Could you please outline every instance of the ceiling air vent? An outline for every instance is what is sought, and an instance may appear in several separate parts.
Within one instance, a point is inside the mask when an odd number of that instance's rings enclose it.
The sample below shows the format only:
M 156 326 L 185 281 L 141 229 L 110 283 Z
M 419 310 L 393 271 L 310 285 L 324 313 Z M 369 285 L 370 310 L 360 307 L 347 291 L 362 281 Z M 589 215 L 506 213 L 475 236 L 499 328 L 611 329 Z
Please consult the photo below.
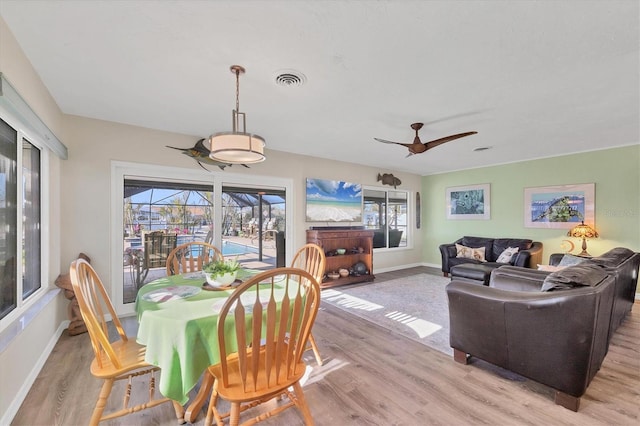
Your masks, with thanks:
M 293 70 L 282 70 L 277 73 L 275 78 L 276 84 L 280 86 L 291 87 L 299 86 L 303 85 L 306 81 L 306 77 L 301 72 Z

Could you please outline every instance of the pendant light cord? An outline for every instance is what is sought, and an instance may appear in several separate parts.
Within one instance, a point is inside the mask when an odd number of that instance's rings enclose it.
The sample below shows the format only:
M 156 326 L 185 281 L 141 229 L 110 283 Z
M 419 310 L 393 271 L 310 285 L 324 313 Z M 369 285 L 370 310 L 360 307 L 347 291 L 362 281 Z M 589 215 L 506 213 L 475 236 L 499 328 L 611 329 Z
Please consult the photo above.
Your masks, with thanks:
M 239 112 L 239 78 L 240 70 L 238 69 L 235 70 L 236 76 L 236 112 Z

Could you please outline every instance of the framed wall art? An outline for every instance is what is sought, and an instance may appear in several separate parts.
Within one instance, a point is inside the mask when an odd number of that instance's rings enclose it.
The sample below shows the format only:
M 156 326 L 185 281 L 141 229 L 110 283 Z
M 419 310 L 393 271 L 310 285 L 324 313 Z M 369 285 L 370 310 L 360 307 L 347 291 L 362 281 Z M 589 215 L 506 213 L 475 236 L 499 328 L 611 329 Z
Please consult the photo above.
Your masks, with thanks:
M 479 184 L 466 186 L 450 187 L 446 189 L 446 215 L 447 219 L 462 220 L 490 220 L 490 184 Z
M 593 227 L 595 216 L 595 184 L 590 183 L 526 188 L 524 190 L 524 226 L 530 228 L 548 228 L 569 229 L 583 221 Z
M 334 180 L 316 179 L 306 178 L 306 222 L 362 222 L 362 205 L 363 201 L 362 188 L 361 184 Z

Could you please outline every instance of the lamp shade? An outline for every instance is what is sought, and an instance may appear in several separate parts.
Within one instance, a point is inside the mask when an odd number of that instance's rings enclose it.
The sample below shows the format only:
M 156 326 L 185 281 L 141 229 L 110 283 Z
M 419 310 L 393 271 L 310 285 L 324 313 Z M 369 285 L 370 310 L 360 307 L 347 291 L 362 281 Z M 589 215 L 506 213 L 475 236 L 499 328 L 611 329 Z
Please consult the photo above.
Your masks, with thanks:
M 210 147 L 210 157 L 219 162 L 235 164 L 249 164 L 261 162 L 265 160 L 264 150 L 265 142 L 263 138 L 257 135 L 247 133 L 233 132 L 224 132 L 212 135 L 209 139 Z
M 599 236 L 596 230 L 589 226 L 584 224 L 584 221 L 582 221 L 581 224 L 574 227 L 566 234 L 569 236 L 579 238 L 596 238 Z

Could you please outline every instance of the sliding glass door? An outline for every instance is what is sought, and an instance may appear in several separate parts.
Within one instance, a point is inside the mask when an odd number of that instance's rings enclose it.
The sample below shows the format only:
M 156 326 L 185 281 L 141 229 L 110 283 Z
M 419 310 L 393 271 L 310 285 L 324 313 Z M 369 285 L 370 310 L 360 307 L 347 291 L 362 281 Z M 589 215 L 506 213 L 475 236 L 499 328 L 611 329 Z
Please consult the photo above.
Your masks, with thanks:
M 129 163 L 114 162 L 112 166 L 112 198 L 115 205 L 113 212 L 114 245 L 111 256 L 117 264 L 112 264 L 113 282 L 112 300 L 116 301 L 118 311 L 122 314 L 132 313 L 137 292 L 143 286 L 154 280 L 166 276 L 165 264 L 168 253 L 179 244 L 191 241 L 206 241 L 220 248 L 224 256 L 237 259 L 244 267 L 254 269 L 268 269 L 287 264 L 288 249 L 285 245 L 291 213 L 287 208 L 287 194 L 291 191 L 292 183 L 284 179 L 233 175 L 233 179 L 228 179 L 229 174 L 202 173 L 195 171 Z

